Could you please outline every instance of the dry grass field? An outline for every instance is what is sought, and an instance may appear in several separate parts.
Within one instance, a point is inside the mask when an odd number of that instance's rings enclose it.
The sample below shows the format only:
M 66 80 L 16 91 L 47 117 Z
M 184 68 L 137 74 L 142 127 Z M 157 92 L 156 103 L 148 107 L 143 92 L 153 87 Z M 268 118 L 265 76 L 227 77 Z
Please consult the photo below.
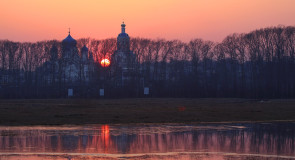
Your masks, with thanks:
M 250 122 L 261 121 L 295 120 L 295 100 L 269 100 L 265 101 L 246 99 L 191 99 L 157 98 L 152 98 L 148 99 L 73 99 L 61 99 L 21 100 L 0 100 L 0 125 L 49 125 L 80 124 L 102 124 L 137 123 L 189 123 L 214 122 L 252 121 Z

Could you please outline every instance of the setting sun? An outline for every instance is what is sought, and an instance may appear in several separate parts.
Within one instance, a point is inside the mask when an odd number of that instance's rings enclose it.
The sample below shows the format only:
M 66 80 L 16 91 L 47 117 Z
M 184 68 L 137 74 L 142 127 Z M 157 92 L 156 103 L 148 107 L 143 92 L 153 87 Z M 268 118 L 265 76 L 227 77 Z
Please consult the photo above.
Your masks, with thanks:
M 102 67 L 106 67 L 110 66 L 110 60 L 108 59 L 102 59 L 101 62 L 100 62 Z
M 246 160 L 295 159 L 295 66 L 295 0 L 84 0 L 0 0 L 0 148 L 0 160 L 72 160 L 121 159 L 154 160 L 158 159 L 181 160 L 218 160 L 235 159 Z

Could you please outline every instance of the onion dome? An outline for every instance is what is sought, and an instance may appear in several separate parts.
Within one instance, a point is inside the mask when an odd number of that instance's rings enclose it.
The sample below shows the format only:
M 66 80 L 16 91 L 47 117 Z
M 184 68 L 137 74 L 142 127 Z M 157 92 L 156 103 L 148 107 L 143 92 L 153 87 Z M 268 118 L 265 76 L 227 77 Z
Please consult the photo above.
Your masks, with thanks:
M 86 45 L 84 45 L 81 50 L 83 52 L 88 52 L 88 47 L 87 49 Z
M 69 35 L 62 41 L 62 45 L 65 47 L 69 47 L 76 46 L 77 42 L 76 40 L 72 38 L 70 34 L 70 29 L 69 31 Z
M 118 35 L 118 39 L 119 37 L 126 38 L 130 36 L 126 33 L 121 33 Z
M 125 26 L 124 21 L 121 25 L 121 32 L 118 36 L 118 39 L 120 37 L 125 38 L 129 37 L 127 33 L 126 34 L 125 30 L 126 24 Z
M 124 29 L 126 25 L 125 24 L 123 20 L 123 24 L 122 22 L 121 27 L 124 27 Z
M 130 39 L 128 35 L 125 31 L 125 28 L 126 24 L 125 26 L 124 21 L 121 26 L 121 32 L 118 36 L 117 39 L 117 50 L 119 50 L 129 52 L 130 48 Z

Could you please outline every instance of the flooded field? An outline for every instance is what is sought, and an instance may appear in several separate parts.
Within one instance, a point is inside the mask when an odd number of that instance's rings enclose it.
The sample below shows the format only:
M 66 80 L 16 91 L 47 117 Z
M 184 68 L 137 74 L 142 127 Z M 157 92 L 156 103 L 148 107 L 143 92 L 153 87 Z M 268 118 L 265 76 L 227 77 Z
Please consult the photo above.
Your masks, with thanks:
M 179 124 L 159 125 L 149 125 L 145 124 L 129 125 L 96 125 L 74 126 L 52 126 L 8 127 L 6 126 L 0 127 L 0 160 L 85 160 L 108 159 L 157 159 L 170 160 L 176 159 L 226 160 L 235 159 L 246 160 L 260 159 L 264 160 L 291 159 L 295 159 L 295 123 L 290 122 L 280 123 L 239 123 L 184 125 Z

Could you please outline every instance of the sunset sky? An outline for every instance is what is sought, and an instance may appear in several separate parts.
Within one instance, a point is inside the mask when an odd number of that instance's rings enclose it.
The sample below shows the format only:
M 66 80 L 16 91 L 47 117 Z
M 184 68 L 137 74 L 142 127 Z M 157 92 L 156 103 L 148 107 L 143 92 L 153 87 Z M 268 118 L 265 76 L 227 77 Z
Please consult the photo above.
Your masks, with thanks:
M 28 41 L 33 42 L 43 40 L 49 40 L 54 39 L 61 40 L 67 36 L 69 26 L 71 29 L 71 34 L 75 39 L 88 37 L 100 39 L 116 37 L 120 31 L 120 25 L 124 19 L 126 25 L 126 32 L 132 37 L 176 39 L 184 41 L 188 41 L 194 38 L 200 38 L 219 42 L 227 35 L 233 33 L 242 33 L 265 27 L 284 25 L 295 25 L 295 0 L 82 0 L 1 0 L 0 5 L 0 39 L 7 39 L 15 41 Z

